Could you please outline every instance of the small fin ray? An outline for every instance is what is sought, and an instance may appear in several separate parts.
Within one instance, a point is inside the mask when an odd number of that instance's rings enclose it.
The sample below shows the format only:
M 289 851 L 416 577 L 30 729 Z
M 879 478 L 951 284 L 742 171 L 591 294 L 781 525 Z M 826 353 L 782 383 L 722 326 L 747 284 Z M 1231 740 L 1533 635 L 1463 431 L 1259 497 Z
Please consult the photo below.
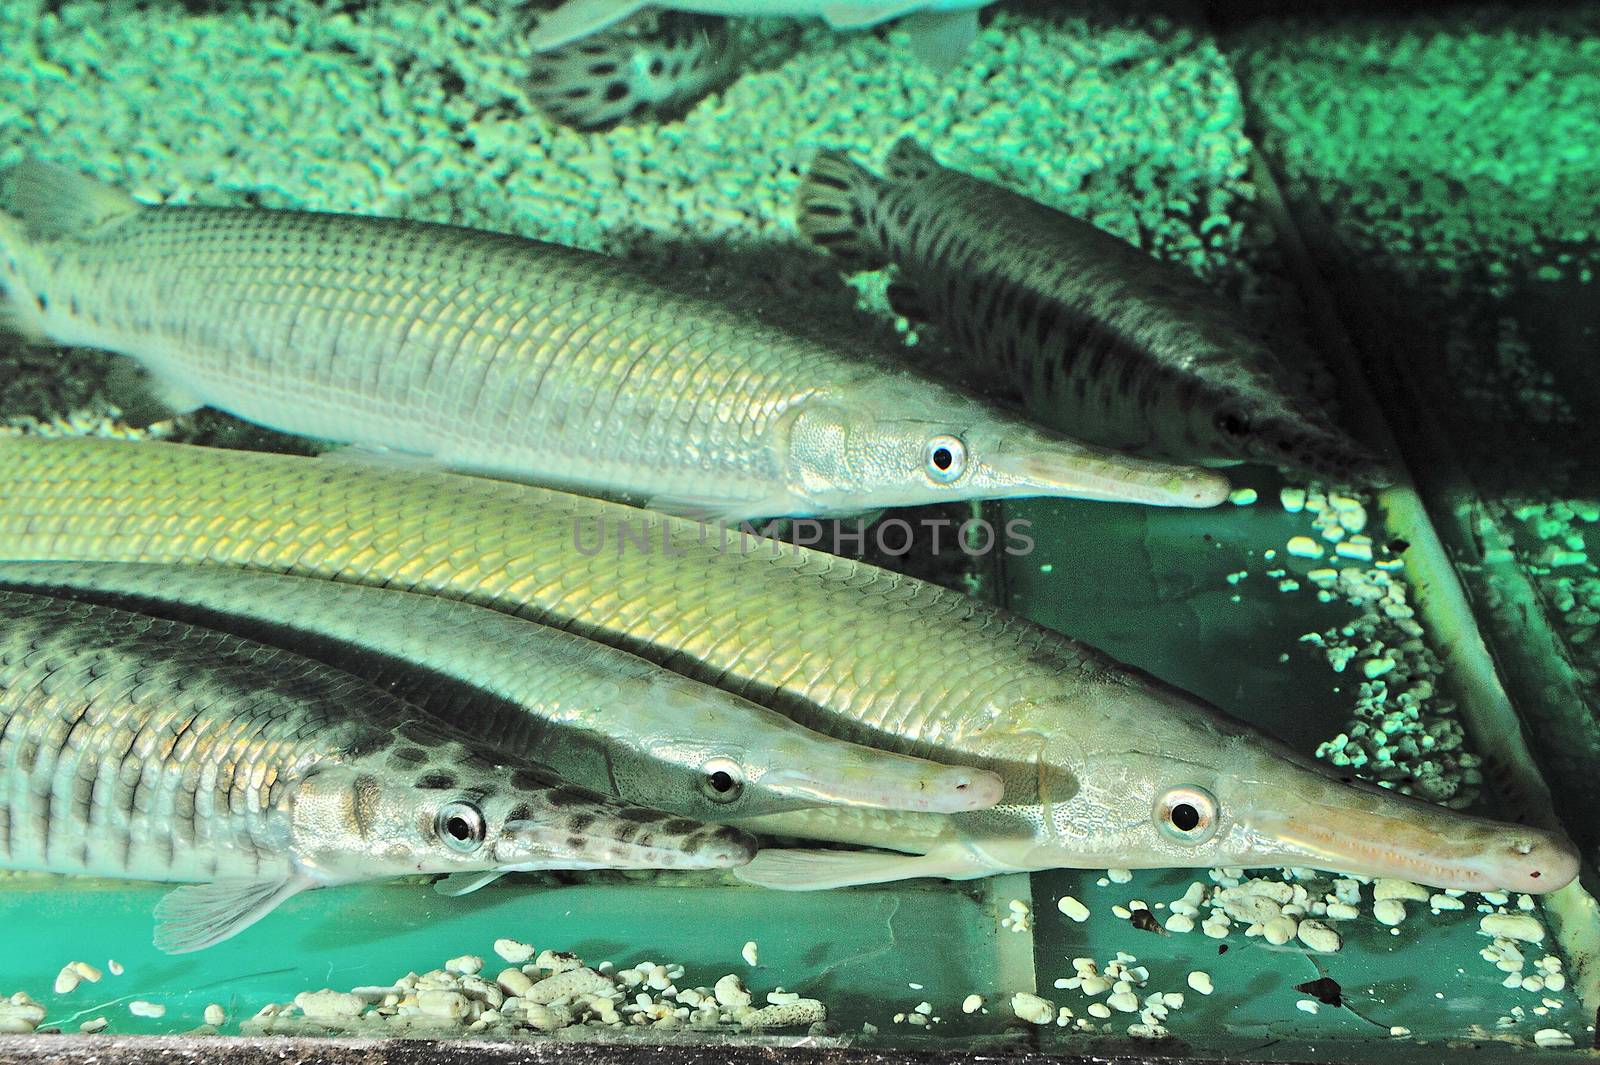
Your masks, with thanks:
M 881 269 L 888 263 L 886 252 L 873 241 L 868 223 L 868 209 L 876 200 L 880 185 L 879 178 L 838 151 L 826 150 L 817 153 L 799 188 L 797 225 L 803 236 L 832 255 L 846 272 Z
M 491 884 L 506 874 L 505 870 L 496 869 L 475 872 L 447 874 L 434 882 L 432 886 L 435 893 L 448 897 L 460 897 L 477 891 Z
M 224 879 L 208 883 L 181 886 L 164 896 L 155 908 L 156 926 L 153 944 L 164 953 L 175 954 L 196 951 L 230 938 L 261 919 L 287 899 L 313 885 L 304 878 L 292 876 L 276 880 Z
M 873 26 L 916 10 L 926 5 L 929 0 L 830 0 L 820 5 L 820 13 L 829 26 L 838 30 L 861 29 Z
M 31 239 L 50 240 L 77 235 L 144 210 L 143 206 L 127 194 L 105 183 L 72 170 L 30 157 L 12 167 L 5 177 L 8 210 L 21 222 Z

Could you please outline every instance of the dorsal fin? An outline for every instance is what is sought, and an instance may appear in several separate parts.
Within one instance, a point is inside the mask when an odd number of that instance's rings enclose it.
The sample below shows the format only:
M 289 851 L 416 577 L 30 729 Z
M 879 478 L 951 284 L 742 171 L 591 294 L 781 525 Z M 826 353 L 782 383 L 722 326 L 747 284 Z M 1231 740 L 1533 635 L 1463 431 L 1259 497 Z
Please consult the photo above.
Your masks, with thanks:
M 928 150 L 924 148 L 909 136 L 903 136 L 896 142 L 885 159 L 885 172 L 889 179 L 896 182 L 921 180 L 940 170 L 940 165 Z
M 142 205 L 122 191 L 102 182 L 66 168 L 29 158 L 14 166 L 6 176 L 5 184 L 10 212 L 22 223 L 29 237 L 38 240 L 51 240 L 80 234 L 141 210 Z

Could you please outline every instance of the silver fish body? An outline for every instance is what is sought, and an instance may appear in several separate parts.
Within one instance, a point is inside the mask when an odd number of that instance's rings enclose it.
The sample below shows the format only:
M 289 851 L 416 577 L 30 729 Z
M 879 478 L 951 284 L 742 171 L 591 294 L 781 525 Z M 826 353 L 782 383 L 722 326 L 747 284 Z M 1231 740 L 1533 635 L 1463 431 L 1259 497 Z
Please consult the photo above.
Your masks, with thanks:
M 990 496 L 1069 495 L 1189 506 L 1213 505 L 1226 494 L 1226 482 L 1213 473 L 1129 458 L 1064 440 L 935 383 L 866 360 L 840 335 L 779 328 L 753 311 L 687 293 L 604 255 L 459 227 L 360 216 L 225 208 L 146 207 L 90 179 L 31 162 L 11 171 L 13 217 L 0 213 L 0 284 L 13 325 L 63 344 L 98 347 L 134 357 L 176 410 L 209 405 L 281 431 L 411 454 L 453 470 L 652 502 L 662 508 L 722 518 L 831 514 Z
M 535 763 L 509 761 L 364 681 L 276 648 L 169 621 L 64 599 L 7 591 L 0 593 L 0 862 L 4 868 L 189 883 L 162 901 L 156 945 L 174 951 L 198 949 L 234 934 L 301 889 L 405 874 L 608 867 L 723 867 L 748 862 L 753 846 L 741 832 L 609 802 L 563 783 Z
M 1069 638 L 965 595 L 856 561 L 753 537 L 723 546 L 693 523 L 552 491 L 443 475 L 367 468 L 303 458 L 145 443 L 0 441 L 0 558 L 99 561 L 206 562 L 414 590 L 490 606 L 618 645 L 780 710 L 802 724 L 844 739 L 995 772 L 1005 781 L 1004 800 L 991 810 L 946 814 L 819 808 L 752 819 L 749 827 L 915 853 L 759 854 L 742 876 L 775 886 L 815 887 L 917 876 L 972 877 L 1004 870 L 1107 866 L 1304 866 L 1411 879 L 1444 887 L 1554 891 L 1577 875 L 1577 854 L 1560 834 L 1466 815 L 1344 779 L 1203 702 Z M 649 530 L 648 542 L 590 553 L 574 543 L 572 529 L 597 523 Z
M 703 820 L 726 821 L 827 804 L 942 812 L 982 809 L 1001 799 L 1001 780 L 980 768 L 952 767 L 849 743 L 813 732 L 762 706 L 607 645 L 472 604 L 386 589 L 219 567 L 75 563 L 0 563 L 0 588 L 70 597 L 230 633 L 294 651 L 356 674 L 459 728 L 485 746 L 540 763 L 617 800 Z
M 1394 478 L 1387 466 L 1302 397 L 1275 355 L 1228 303 L 1190 274 L 1090 224 L 987 181 L 942 166 L 910 139 L 902 139 L 889 154 L 883 179 L 834 152 L 819 154 L 801 191 L 800 228 L 817 243 L 836 252 L 848 269 L 877 268 L 893 262 L 901 285 L 912 293 L 906 313 L 931 318 L 972 358 L 978 374 L 1019 393 L 1029 412 L 1047 426 L 1110 447 L 1195 462 L 1259 462 L 1346 483 L 1389 484 Z

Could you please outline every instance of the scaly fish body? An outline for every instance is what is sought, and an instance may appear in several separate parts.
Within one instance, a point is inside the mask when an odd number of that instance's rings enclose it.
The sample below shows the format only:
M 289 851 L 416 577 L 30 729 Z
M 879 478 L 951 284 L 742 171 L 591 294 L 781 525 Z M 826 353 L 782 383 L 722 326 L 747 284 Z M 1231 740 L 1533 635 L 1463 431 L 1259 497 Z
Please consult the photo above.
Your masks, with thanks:
M 12 559 L 210 562 L 415 590 L 495 607 L 620 646 L 776 708 L 803 724 L 848 740 L 996 771 L 1005 782 L 1005 798 L 994 810 L 946 815 L 826 810 L 769 817 L 826 823 L 822 837 L 895 847 L 897 826 L 913 826 L 927 855 L 757 856 L 752 879 L 783 886 L 820 886 L 921 875 L 976 876 L 1005 869 L 1122 866 L 1298 865 L 1409 878 L 1441 886 L 1554 890 L 1574 877 L 1578 861 L 1569 843 L 1549 832 L 1479 819 L 1346 781 L 1209 706 L 1076 642 L 965 595 L 848 559 L 754 538 L 722 545 L 693 523 L 545 490 L 265 454 L 220 452 L 172 445 L 20 441 L 0 442 L 0 554 Z M 595 523 L 649 535 L 592 550 Z
M 751 843 L 739 832 L 617 804 L 568 786 L 532 761 L 511 762 L 364 681 L 276 648 L 175 622 L 68 600 L 7 591 L 0 593 L 0 862 L 4 868 L 204 884 L 175 892 L 161 905 L 157 944 L 171 950 L 197 949 L 234 934 L 301 889 L 407 874 L 606 867 L 722 867 L 749 860 Z
M 882 180 L 834 152 L 819 155 L 801 193 L 801 229 L 855 270 L 893 263 L 904 286 L 914 293 L 908 313 L 931 318 L 978 361 L 977 372 L 1017 390 L 1040 423 L 1106 446 L 1197 462 L 1260 462 L 1344 482 L 1388 484 L 1393 476 L 1378 459 L 1301 398 L 1278 360 L 1231 306 L 1192 275 L 1090 224 L 986 181 L 944 167 L 906 138 L 892 151 Z
M 605 256 L 500 234 L 392 219 L 268 210 L 142 206 L 97 182 L 29 162 L 13 170 L 15 218 L 0 213 L 0 280 L 14 325 L 64 344 L 99 347 L 135 357 L 178 409 L 207 404 L 281 431 L 420 455 L 454 470 L 650 501 L 663 508 L 729 518 L 843 513 L 988 496 L 1069 495 L 1191 506 L 1215 505 L 1226 493 L 1226 482 L 1212 473 L 1128 458 L 1066 441 L 929 381 L 864 360 L 839 336 L 780 329 L 755 313 L 673 289 Z
M 983 770 L 949 767 L 836 740 L 802 728 L 776 712 L 604 644 L 471 604 L 386 589 L 214 567 L 116 564 L 0 563 L 0 587 L 62 595 L 230 633 L 289 649 L 357 674 L 469 733 L 485 745 L 548 765 L 563 776 L 624 801 L 704 820 L 727 821 L 826 803 L 946 812 L 986 808 L 1001 799 L 1001 781 Z
M 854 30 L 869 28 L 894 19 L 905 19 L 912 37 L 913 48 L 920 58 L 939 66 L 953 66 L 978 31 L 977 11 L 994 0 L 869 0 L 844 4 L 828 0 L 567 0 L 558 9 L 542 16 L 529 41 L 537 51 L 549 51 L 601 32 L 646 10 L 657 9 L 717 16 L 819 18 L 835 29 Z

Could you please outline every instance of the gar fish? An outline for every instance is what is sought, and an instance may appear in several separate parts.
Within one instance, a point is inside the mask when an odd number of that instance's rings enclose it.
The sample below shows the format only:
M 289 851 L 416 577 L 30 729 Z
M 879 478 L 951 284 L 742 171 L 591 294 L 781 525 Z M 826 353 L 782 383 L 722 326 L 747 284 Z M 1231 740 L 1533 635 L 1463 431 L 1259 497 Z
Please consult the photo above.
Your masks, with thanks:
M 407 874 L 587 868 L 717 868 L 747 863 L 754 845 L 742 832 L 614 803 L 564 784 L 532 762 L 514 762 L 359 679 L 284 651 L 208 630 L 71 600 L 0 591 L 0 866 L 12 869 L 182 882 L 158 904 L 155 945 L 173 954 L 199 949 L 235 935 L 301 890 Z
M 833 739 L 801 727 L 776 712 L 604 644 L 471 604 L 387 589 L 211 566 L 59 563 L 0 563 L 0 587 L 66 596 L 234 634 L 290 650 L 354 673 L 459 727 L 487 745 L 542 763 L 621 800 L 704 820 L 726 821 L 826 803 L 946 812 L 988 808 L 1001 799 L 1001 780 L 985 770 L 944 766 Z
M 557 120 L 580 129 L 598 129 L 643 116 L 671 118 L 726 80 L 733 71 L 735 57 L 731 36 L 722 20 L 670 11 L 648 11 L 633 19 L 534 57 L 527 80 L 529 97 L 545 112 Z
M 916 56 L 937 67 L 953 66 L 978 33 L 977 10 L 994 0 L 567 0 L 558 9 L 542 17 L 530 41 L 535 49 L 543 51 L 557 48 L 599 32 L 646 9 L 655 8 L 722 16 L 820 18 L 836 30 L 866 29 L 894 19 L 904 19 Z
M 1556 890 L 1576 875 L 1577 854 L 1557 833 L 1465 815 L 1341 777 L 1205 703 L 1072 639 L 960 593 L 843 557 L 751 537 L 720 545 L 694 523 L 553 491 L 436 474 L 168 444 L 0 440 L 0 558 L 76 561 L 208 562 L 413 590 L 490 606 L 620 646 L 779 710 L 807 727 L 873 746 L 996 771 L 1005 780 L 1005 798 L 990 811 L 941 814 L 822 807 L 750 820 L 749 828 L 915 853 L 776 856 L 750 875 L 762 882 L 803 888 L 925 876 L 964 878 L 1004 871 L 1107 866 L 1306 866 L 1467 889 Z M 649 528 L 651 546 L 587 555 L 570 533 L 599 521 Z
M 14 218 L 0 213 L 0 284 L 14 327 L 65 344 L 100 347 L 136 358 L 175 411 L 206 404 L 279 430 L 408 454 L 458 471 L 646 500 L 656 507 L 723 519 L 863 513 L 888 507 L 987 497 L 1072 496 L 1186 506 L 1213 506 L 1226 495 L 1227 483 L 1214 473 L 1125 457 L 1068 441 L 931 381 L 863 360 L 853 339 L 781 329 L 753 312 L 667 286 L 616 259 L 560 246 L 457 227 L 359 216 L 245 209 L 143 206 L 99 182 L 35 162 L 13 170 Z
M 1394 478 L 1388 467 L 1303 398 L 1272 351 L 1250 329 L 1239 312 L 1192 275 L 1090 224 L 987 181 L 944 167 L 908 137 L 891 149 L 883 179 L 835 151 L 818 154 L 800 191 L 799 227 L 812 241 L 834 253 L 847 270 L 897 267 L 896 309 L 938 323 L 988 378 L 1013 387 L 1041 423 L 1106 446 L 1194 462 L 1259 462 L 1351 484 L 1388 485 Z

